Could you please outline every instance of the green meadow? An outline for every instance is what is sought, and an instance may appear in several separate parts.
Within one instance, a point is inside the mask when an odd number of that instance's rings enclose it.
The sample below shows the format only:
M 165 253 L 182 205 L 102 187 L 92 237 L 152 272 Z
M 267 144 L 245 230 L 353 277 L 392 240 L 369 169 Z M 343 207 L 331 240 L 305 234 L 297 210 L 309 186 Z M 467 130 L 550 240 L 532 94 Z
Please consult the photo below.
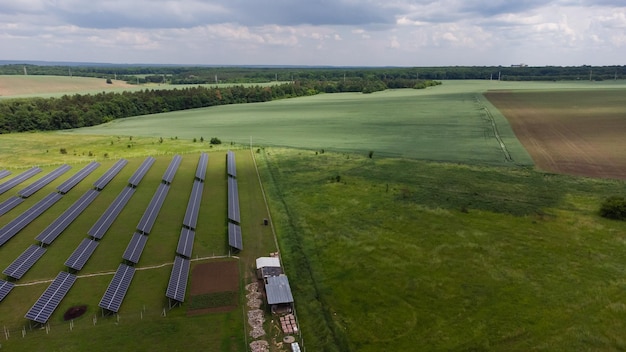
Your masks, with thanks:
M 398 90 L 368 94 L 331 94 L 258 104 L 227 106 L 131 118 L 91 128 L 63 132 L 0 135 L 0 168 L 13 168 L 49 164 L 71 162 L 76 169 L 92 158 L 102 162 L 100 174 L 120 156 L 132 161 L 68 230 L 53 244 L 39 263 L 21 280 L 28 282 L 52 278 L 63 268 L 62 263 L 146 155 L 157 155 L 157 162 L 83 271 L 91 275 L 105 271 L 105 275 L 79 279 L 54 315 L 53 332 L 29 331 L 22 340 L 20 330 L 11 330 L 11 338 L 0 343 L 9 350 L 109 350 L 116 345 L 131 350 L 243 351 L 246 345 L 243 311 L 186 317 L 184 305 L 161 316 L 169 270 L 199 151 L 211 151 L 209 169 L 194 250 L 199 256 L 225 255 L 225 208 L 224 149 L 237 147 L 238 175 L 244 227 L 244 250 L 239 257 L 243 285 L 250 280 L 254 258 L 275 249 L 270 229 L 259 224 L 267 216 L 252 157 L 257 163 L 283 260 L 293 291 L 304 345 L 308 351 L 570 351 L 574 350 L 613 351 L 626 349 L 626 268 L 626 223 L 601 219 L 597 213 L 601 200 L 611 195 L 626 193 L 625 182 L 549 174 L 536 169 L 501 114 L 480 95 L 488 89 L 568 90 L 595 86 L 623 88 L 623 82 L 519 83 L 463 80 L 424 90 Z M 184 160 L 156 224 L 139 266 L 166 265 L 162 268 L 138 271 L 117 322 L 113 317 L 92 322 L 99 301 L 128 241 L 173 153 L 183 153 Z M 0 250 L 0 267 L 4 267 L 99 176 L 94 174 Z M 0 325 L 23 326 L 23 315 L 47 285 L 21 286 L 0 304 Z M 62 321 L 62 311 L 76 304 L 89 304 L 88 313 L 72 332 Z M 496 137 L 496 130 L 512 160 L 507 161 Z M 225 144 L 211 147 L 206 141 L 218 136 Z M 32 197 L 43 197 L 54 189 L 53 184 Z M 10 213 L 18 214 L 29 206 L 24 203 Z M 2 215 L 0 226 L 10 219 Z

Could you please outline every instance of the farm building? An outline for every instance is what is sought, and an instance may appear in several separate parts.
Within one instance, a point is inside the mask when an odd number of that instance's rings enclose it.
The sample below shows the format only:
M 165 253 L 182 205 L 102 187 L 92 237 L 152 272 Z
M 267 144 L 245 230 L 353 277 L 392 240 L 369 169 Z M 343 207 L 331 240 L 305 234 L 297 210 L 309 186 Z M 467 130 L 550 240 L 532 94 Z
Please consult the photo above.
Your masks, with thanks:
M 278 276 L 271 276 L 266 278 L 265 289 L 268 304 L 272 313 L 288 311 L 292 311 L 294 301 L 287 276 L 285 275 L 280 275 Z
M 265 279 L 271 276 L 278 276 L 284 274 L 278 257 L 260 257 L 256 259 L 257 278 L 266 280 Z

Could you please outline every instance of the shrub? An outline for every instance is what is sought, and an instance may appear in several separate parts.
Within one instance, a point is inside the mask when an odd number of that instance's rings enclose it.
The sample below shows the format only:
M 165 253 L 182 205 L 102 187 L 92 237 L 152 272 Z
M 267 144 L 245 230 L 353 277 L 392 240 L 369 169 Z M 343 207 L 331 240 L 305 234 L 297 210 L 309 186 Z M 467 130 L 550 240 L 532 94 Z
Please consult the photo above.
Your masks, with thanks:
M 66 148 L 60 148 L 60 153 L 63 154 L 67 154 L 67 152 Z
M 608 198 L 601 204 L 600 211 L 600 215 L 606 218 L 620 220 L 626 220 L 626 199 L 623 197 L 617 196 L 613 196 Z
M 211 144 L 215 145 L 220 144 L 222 143 L 220 139 L 216 137 L 212 137 L 210 140 L 210 144 Z

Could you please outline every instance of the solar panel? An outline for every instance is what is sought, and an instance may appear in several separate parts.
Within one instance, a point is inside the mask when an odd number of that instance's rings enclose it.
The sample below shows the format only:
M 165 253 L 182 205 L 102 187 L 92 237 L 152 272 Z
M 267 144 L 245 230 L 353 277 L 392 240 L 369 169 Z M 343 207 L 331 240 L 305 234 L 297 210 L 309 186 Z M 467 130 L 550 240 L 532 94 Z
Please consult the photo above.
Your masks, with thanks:
M 46 252 L 45 248 L 35 245 L 31 245 L 2 272 L 8 276 L 16 279 L 20 279 L 41 257 Z
M 162 180 L 169 184 L 170 183 L 172 182 L 178 168 L 183 158 L 179 155 L 175 155 L 169 165 L 162 178 Z
M 237 180 L 233 178 L 229 177 L 228 180 L 228 218 L 232 221 L 239 223 L 240 221 L 240 214 L 239 201 Z
M 229 246 L 239 250 L 243 250 L 242 240 L 242 236 L 241 227 L 238 225 L 229 222 L 228 227 Z
M 120 159 L 96 181 L 93 184 L 96 189 L 102 190 L 126 165 L 129 162 L 125 159 Z
M 71 169 L 71 166 L 64 164 L 59 167 L 31 184 L 25 188 L 18 192 L 18 195 L 24 198 L 27 198 L 62 175 L 66 172 Z
M 235 156 L 234 152 L 233 152 L 229 150 L 227 153 L 227 172 L 229 176 L 236 177 L 236 167 Z
M 43 170 L 38 167 L 34 167 L 25 171 L 11 179 L 0 185 L 0 194 L 2 194 L 35 175 Z
M 66 272 L 60 272 L 55 279 L 26 314 L 25 318 L 42 324 L 46 323 L 63 298 L 64 298 L 76 280 L 76 276 Z
M 62 196 L 61 194 L 54 192 L 44 198 L 0 229 L 0 246 L 4 245 L 8 241 L 31 222 L 59 200 Z
M 176 253 L 189 258 L 191 257 L 195 235 L 195 231 L 187 228 L 182 228 L 180 235 Z
M 71 177 L 59 186 L 58 185 L 57 189 L 60 193 L 64 194 L 68 192 L 81 181 L 94 171 L 94 170 L 101 165 L 97 162 L 93 161 L 84 167 Z
M 182 258 L 177 256 L 175 259 L 167 289 L 166 293 L 166 297 L 173 299 L 180 302 L 184 302 L 184 300 L 190 265 L 190 260 Z
M 131 177 L 129 180 L 129 184 L 136 187 L 143 178 L 148 171 L 156 160 L 154 157 L 148 156 L 144 161 Z
M 131 198 L 135 191 L 135 188 L 125 187 L 116 198 L 109 206 L 96 222 L 91 228 L 88 232 L 89 235 L 97 239 L 101 239 Z
M 158 188 L 153 197 L 150 203 L 144 213 L 137 227 L 138 230 L 146 234 L 150 233 L 155 221 L 169 190 L 169 186 L 165 184 L 161 183 Z
M 201 153 L 197 167 L 195 177 L 199 180 L 203 182 L 204 182 L 205 178 L 206 171 L 208 163 L 209 157 L 210 156 L 206 153 Z
M 5 214 L 20 204 L 24 201 L 24 198 L 19 197 L 15 196 L 12 196 L 0 204 L 0 216 L 4 215 Z
M 8 170 L 3 170 L 5 169 L 1 170 L 0 171 L 0 179 L 4 178 L 10 175 L 12 173 Z
M 120 264 L 114 276 L 102 298 L 99 304 L 99 307 L 114 312 L 118 312 L 124 298 L 134 275 L 135 268 L 124 264 Z
M 195 230 L 197 223 L 198 215 L 202 198 L 204 183 L 196 180 L 193 185 L 183 221 L 183 225 Z
M 147 241 L 148 236 L 138 233 L 134 233 L 134 234 L 129 243 L 123 255 L 123 259 L 124 259 L 136 264 L 138 263 L 143 250 Z
M 82 269 L 99 244 L 99 242 L 88 239 L 84 239 L 70 256 L 65 263 L 65 267 L 66 266 L 73 269 L 78 271 Z
M 0 302 L 8 295 L 13 288 L 14 286 L 14 284 L 10 282 L 2 280 L 0 280 Z
M 65 211 L 39 234 L 36 239 L 44 244 L 49 245 L 84 211 L 99 194 L 99 192 L 92 189 L 88 191 L 75 202 Z

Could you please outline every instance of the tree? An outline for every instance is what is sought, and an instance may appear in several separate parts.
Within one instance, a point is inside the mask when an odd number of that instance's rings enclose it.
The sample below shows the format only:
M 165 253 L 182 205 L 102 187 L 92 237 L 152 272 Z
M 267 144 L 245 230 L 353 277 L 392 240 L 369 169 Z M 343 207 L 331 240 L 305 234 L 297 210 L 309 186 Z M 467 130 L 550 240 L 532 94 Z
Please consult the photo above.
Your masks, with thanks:
M 107 84 L 112 84 L 113 83 L 111 79 L 109 78 L 107 78 L 106 81 Z
M 606 218 L 618 220 L 626 220 L 626 200 L 624 197 L 616 196 L 611 196 L 604 201 L 601 205 L 600 210 L 600 215 Z
M 220 139 L 216 137 L 212 137 L 210 140 L 210 144 L 214 144 L 215 145 L 220 144 L 222 143 Z

